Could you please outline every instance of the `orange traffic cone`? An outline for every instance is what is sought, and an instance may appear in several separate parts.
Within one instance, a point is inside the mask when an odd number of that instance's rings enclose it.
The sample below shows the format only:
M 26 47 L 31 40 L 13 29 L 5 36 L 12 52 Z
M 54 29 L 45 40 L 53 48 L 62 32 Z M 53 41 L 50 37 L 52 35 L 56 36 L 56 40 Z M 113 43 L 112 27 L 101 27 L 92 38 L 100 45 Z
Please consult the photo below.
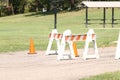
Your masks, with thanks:
M 75 57 L 79 57 L 76 44 L 77 43 L 73 42 L 73 48 Z
M 34 43 L 32 37 L 30 40 L 30 47 L 28 55 L 29 54 L 36 54 L 34 46 Z

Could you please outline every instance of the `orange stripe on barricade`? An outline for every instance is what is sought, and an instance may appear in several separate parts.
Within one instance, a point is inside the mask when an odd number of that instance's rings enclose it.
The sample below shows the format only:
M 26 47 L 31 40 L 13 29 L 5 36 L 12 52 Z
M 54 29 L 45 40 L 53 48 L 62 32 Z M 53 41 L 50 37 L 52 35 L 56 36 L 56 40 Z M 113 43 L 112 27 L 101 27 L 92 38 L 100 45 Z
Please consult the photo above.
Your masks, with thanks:
M 62 38 L 63 34 L 57 34 L 57 38 L 60 39 Z
M 71 42 L 72 41 L 75 39 L 75 35 L 71 35 L 73 36 L 69 37 Z
M 66 42 L 69 38 L 69 36 L 66 36 L 65 39 Z
M 56 35 L 55 33 L 53 38 L 57 37 L 56 36 Z
M 92 34 L 92 39 L 96 38 L 95 37 L 95 34 Z
M 76 40 L 80 40 L 81 35 L 78 35 L 76 39 Z
M 57 38 L 61 38 L 60 37 L 61 34 L 58 34 L 57 37 Z
M 49 38 L 57 39 L 61 39 L 63 35 L 64 34 L 53 34 L 53 37 L 52 34 L 49 34 Z
M 49 34 L 49 38 L 51 38 L 51 34 Z
M 87 35 L 86 33 L 83 37 L 83 40 L 86 40 L 87 36 Z

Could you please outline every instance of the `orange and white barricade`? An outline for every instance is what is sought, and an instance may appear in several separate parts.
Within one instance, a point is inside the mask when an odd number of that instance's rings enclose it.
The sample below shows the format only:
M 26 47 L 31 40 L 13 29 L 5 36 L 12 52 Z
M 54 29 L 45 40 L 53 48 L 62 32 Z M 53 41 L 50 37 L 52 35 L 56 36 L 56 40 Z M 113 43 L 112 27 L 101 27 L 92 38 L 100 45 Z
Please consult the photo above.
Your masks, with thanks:
M 119 33 L 119 37 L 118 38 L 116 51 L 115 55 L 115 59 L 120 59 L 120 31 Z
M 57 52 L 60 46 L 60 39 L 61 39 L 63 35 L 58 33 L 56 29 L 53 29 L 51 34 L 49 36 L 49 41 L 46 52 L 46 55 L 57 54 L 59 52 Z M 56 41 L 57 45 L 57 50 L 51 50 L 52 46 L 52 44 L 54 40 Z
M 82 34 L 75 35 L 71 35 L 71 31 L 69 30 L 68 30 L 63 33 L 63 37 L 62 38 L 60 47 L 58 51 L 58 55 L 57 58 L 58 60 L 65 59 L 74 59 L 75 58 L 73 45 L 73 41 L 85 41 L 85 45 L 83 55 L 83 59 L 85 60 L 89 58 L 99 58 L 99 57 L 96 41 L 96 36 L 93 30 L 94 29 L 90 29 L 87 34 L 80 35 Z M 90 55 L 89 56 L 88 51 L 89 43 L 92 42 L 93 42 L 94 48 L 94 54 Z M 66 44 L 66 41 L 69 45 L 70 49 L 70 53 L 64 53 Z

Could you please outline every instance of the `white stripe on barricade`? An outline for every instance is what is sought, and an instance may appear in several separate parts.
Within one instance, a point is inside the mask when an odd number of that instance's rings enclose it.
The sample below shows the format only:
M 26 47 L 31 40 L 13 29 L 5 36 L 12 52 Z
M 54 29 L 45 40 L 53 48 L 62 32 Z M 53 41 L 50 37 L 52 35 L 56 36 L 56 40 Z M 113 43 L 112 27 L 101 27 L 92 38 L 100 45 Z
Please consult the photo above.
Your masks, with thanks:
M 49 41 L 46 52 L 46 55 L 57 54 L 58 52 L 58 50 L 60 46 L 60 39 L 61 39 L 63 35 L 58 33 L 56 29 L 53 29 L 51 34 L 49 36 Z M 51 50 L 52 44 L 54 40 L 56 41 L 57 45 L 57 50 Z
M 71 31 L 70 30 L 66 30 L 63 34 L 63 37 L 62 38 L 60 47 L 58 51 L 58 55 L 57 59 L 59 60 L 64 59 L 74 59 L 75 58 L 74 54 L 74 50 L 72 44 L 73 46 L 73 41 L 85 41 L 85 46 L 83 54 L 83 59 L 86 60 L 88 58 L 99 58 L 99 57 L 96 41 L 96 35 L 94 33 L 93 29 L 90 29 L 87 34 L 80 35 L 82 34 L 75 35 L 71 35 Z M 93 42 L 95 54 L 91 55 L 88 55 L 88 51 L 89 43 L 92 42 Z M 69 45 L 70 49 L 70 53 L 68 54 L 69 53 L 64 53 L 65 51 L 66 41 Z

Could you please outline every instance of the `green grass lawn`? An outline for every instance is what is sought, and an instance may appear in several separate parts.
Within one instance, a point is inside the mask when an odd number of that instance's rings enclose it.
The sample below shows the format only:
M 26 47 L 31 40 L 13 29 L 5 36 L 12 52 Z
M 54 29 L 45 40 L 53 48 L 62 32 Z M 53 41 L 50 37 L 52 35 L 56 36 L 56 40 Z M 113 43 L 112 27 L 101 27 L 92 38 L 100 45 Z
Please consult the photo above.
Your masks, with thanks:
M 29 41 L 31 37 L 34 39 L 34 42 L 36 50 L 46 50 L 49 38 L 48 39 L 49 34 L 52 30 L 54 27 L 54 15 L 52 14 L 48 15 L 32 13 L 28 13 L 26 14 L 22 14 L 13 16 L 3 17 L 0 18 L 0 52 L 16 51 L 27 50 L 29 49 Z M 69 12 L 62 12 L 58 14 L 58 19 L 57 28 L 58 32 L 63 33 L 63 31 L 70 28 L 73 34 L 83 33 L 81 34 L 87 33 L 87 32 L 89 28 L 93 28 L 94 29 L 97 36 L 97 43 L 98 47 L 105 47 L 112 46 L 116 46 L 116 44 L 111 44 L 112 41 L 116 41 L 118 39 L 119 27 L 120 29 L 120 21 L 116 21 L 118 24 L 115 25 L 114 28 L 111 28 L 110 20 L 111 18 L 111 9 L 107 9 L 107 21 L 106 28 L 103 28 L 103 25 L 99 23 L 103 22 L 101 21 L 92 21 L 89 23 L 93 23 L 88 26 L 88 28 L 85 28 L 85 10 L 83 9 L 84 10 Z M 94 9 L 89 9 L 89 18 L 102 18 L 103 14 L 102 9 L 92 8 Z M 115 18 L 119 18 L 120 9 L 115 9 Z M 77 47 L 80 48 L 84 48 L 84 42 L 77 42 Z M 53 48 L 56 48 L 56 46 L 54 42 Z M 98 24 L 95 24 L 96 23 Z
M 87 78 L 83 78 L 79 80 L 120 80 L 120 71 L 116 71 L 118 72 L 111 72 L 98 75 L 89 77 Z

